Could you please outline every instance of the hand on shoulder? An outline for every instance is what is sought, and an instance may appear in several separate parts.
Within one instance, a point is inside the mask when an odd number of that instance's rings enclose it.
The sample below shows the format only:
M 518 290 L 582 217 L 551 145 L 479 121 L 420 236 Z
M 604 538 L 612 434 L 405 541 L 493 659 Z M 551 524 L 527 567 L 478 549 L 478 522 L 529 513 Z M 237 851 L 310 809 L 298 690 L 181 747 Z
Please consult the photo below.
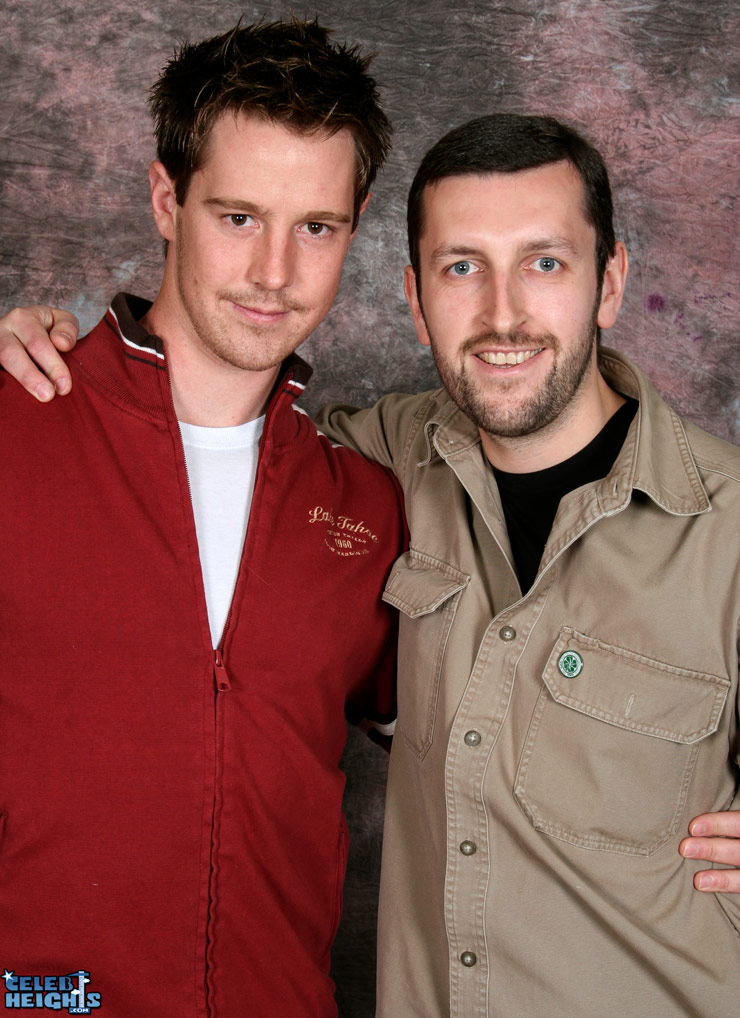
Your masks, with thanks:
M 69 352 L 78 340 L 79 324 L 73 313 L 47 306 L 17 307 L 0 319 L 0 366 L 40 402 L 49 402 L 56 394 L 65 395 L 71 390 L 72 383 L 71 374 L 59 352 Z

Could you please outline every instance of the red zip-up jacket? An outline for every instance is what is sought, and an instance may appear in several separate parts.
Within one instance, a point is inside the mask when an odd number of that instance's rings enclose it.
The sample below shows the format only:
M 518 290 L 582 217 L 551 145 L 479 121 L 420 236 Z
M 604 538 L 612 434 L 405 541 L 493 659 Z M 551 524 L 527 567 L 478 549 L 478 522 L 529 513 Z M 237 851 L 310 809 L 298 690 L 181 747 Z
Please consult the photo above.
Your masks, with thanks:
M 57 977 L 85 970 L 90 1013 L 119 1018 L 323 1018 L 336 1014 L 328 960 L 340 908 L 348 836 L 340 805 L 345 781 L 338 765 L 345 739 L 345 718 L 392 719 L 396 622 L 379 594 L 405 539 L 398 487 L 386 471 L 329 442 L 293 404 L 311 370 L 297 357 L 289 359 L 268 408 L 247 535 L 233 601 L 220 646 L 212 649 L 185 464 L 161 343 L 136 324 L 148 305 L 122 296 L 71 357 L 73 394 L 40 409 L 18 386 L 0 381 L 0 507 L 0 967 L 14 974 L 0 991 L 44 994 Z

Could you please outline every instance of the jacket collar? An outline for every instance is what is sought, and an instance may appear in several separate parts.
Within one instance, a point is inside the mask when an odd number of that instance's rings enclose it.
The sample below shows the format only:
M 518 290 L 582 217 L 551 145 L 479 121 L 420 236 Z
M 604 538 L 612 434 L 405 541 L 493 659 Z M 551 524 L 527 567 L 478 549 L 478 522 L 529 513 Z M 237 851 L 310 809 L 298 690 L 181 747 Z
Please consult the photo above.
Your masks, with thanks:
M 599 368 L 612 388 L 639 401 L 639 407 L 621 451 L 609 475 L 596 485 L 598 498 L 604 512 L 616 512 L 628 503 L 634 489 L 643 492 L 665 511 L 675 515 L 693 515 L 710 511 L 710 502 L 691 451 L 683 422 L 665 402 L 644 374 L 625 356 L 611 349 L 602 347 L 599 352 Z M 428 457 L 418 465 L 426 465 L 436 453 L 446 460 L 462 455 L 481 441 L 477 428 L 448 398 L 442 399 L 425 426 Z
M 133 384 L 128 394 L 133 402 L 148 410 L 153 410 L 158 401 L 154 392 L 161 392 L 161 378 L 156 378 L 157 372 L 165 370 L 166 361 L 165 348 L 161 338 L 148 332 L 141 322 L 151 305 L 149 301 L 129 294 L 119 293 L 113 300 L 101 324 L 107 326 L 107 331 L 115 334 L 120 341 L 118 353 L 123 356 L 126 375 L 132 380 Z M 271 408 L 281 395 L 294 399 L 301 395 L 312 375 L 312 368 L 299 356 L 292 354 L 283 363 L 276 383 L 267 406 Z M 150 374 L 139 369 L 142 364 L 157 369 Z

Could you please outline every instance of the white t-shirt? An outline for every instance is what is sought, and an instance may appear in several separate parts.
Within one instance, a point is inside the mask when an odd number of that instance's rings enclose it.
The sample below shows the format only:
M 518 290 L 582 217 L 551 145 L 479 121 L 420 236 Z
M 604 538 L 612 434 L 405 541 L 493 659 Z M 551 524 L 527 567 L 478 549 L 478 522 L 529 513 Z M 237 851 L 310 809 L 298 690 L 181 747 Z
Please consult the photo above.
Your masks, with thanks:
M 235 427 L 212 428 L 180 423 L 192 501 L 211 634 L 214 647 L 218 646 L 232 599 L 248 522 L 257 468 L 259 443 L 265 416 Z

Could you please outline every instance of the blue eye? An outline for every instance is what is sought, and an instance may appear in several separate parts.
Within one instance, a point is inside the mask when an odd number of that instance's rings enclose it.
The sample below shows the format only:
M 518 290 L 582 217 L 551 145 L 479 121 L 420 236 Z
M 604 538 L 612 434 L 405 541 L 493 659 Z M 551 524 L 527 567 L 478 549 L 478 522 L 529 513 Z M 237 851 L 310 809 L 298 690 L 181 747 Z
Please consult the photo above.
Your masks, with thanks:
M 461 276 L 469 275 L 473 271 L 473 267 L 469 261 L 460 261 L 451 266 L 451 270 L 454 275 Z
M 544 273 L 551 273 L 560 266 L 560 264 L 557 259 L 549 256 L 544 256 L 537 259 L 532 263 L 535 268 Z

